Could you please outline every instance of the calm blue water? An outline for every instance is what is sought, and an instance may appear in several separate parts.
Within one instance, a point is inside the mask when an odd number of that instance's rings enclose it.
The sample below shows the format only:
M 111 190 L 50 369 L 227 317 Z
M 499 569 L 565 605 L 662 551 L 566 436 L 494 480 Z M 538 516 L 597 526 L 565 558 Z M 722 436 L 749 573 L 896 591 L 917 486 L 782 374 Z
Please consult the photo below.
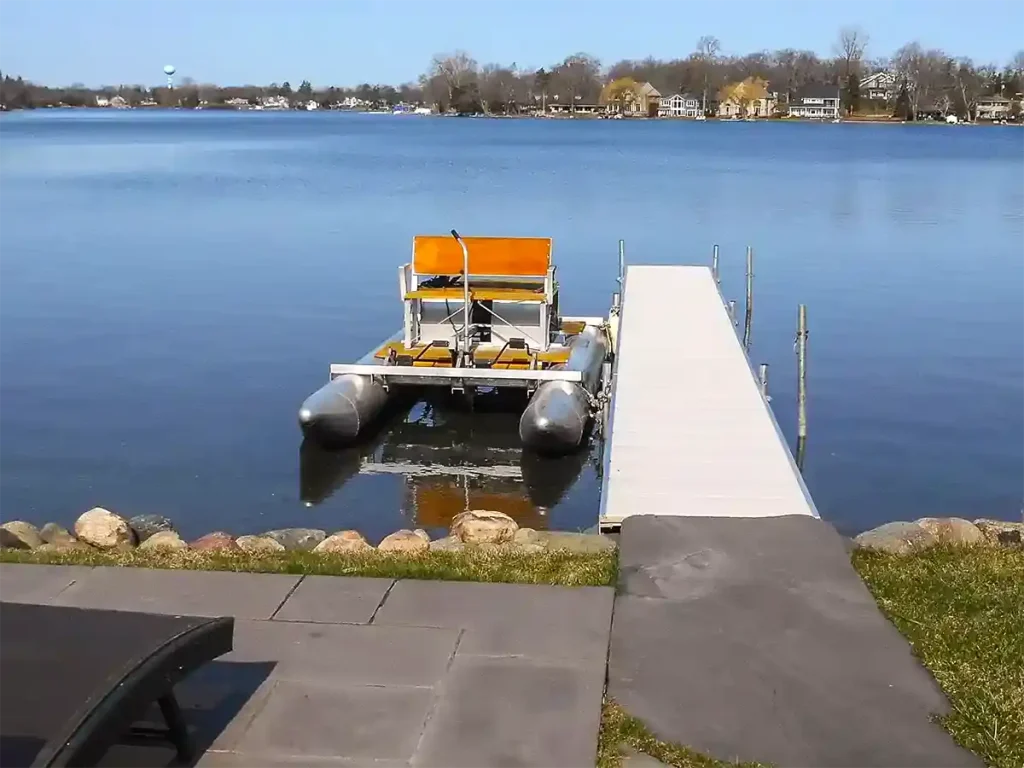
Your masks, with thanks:
M 478 417 L 418 406 L 368 447 L 341 455 L 301 454 L 295 412 L 302 399 L 325 381 L 328 362 L 354 359 L 401 324 L 396 268 L 409 257 L 413 234 L 459 229 L 462 233 L 553 236 L 566 314 L 603 314 L 615 285 L 617 238 L 625 238 L 630 262 L 708 263 L 713 242 L 721 245 L 724 292 L 742 300 L 744 248 L 756 249 L 754 362 L 769 362 L 775 413 L 790 440 L 795 430 L 793 339 L 798 302 L 808 303 L 810 323 L 810 436 L 806 478 L 822 514 L 847 532 L 924 514 L 1020 518 L 1024 479 L 1024 130 L 1008 128 L 428 119 L 332 114 L 74 112 L 4 114 L 0 120 L 0 516 L 69 523 L 90 505 L 170 515 L 189 535 L 220 527 L 240 533 L 287 525 L 356 526 L 373 538 L 414 522 L 435 528 L 464 505 L 511 510 L 529 525 L 580 529 L 596 523 L 599 484 L 592 456 L 545 467 L 521 461 L 512 413 Z

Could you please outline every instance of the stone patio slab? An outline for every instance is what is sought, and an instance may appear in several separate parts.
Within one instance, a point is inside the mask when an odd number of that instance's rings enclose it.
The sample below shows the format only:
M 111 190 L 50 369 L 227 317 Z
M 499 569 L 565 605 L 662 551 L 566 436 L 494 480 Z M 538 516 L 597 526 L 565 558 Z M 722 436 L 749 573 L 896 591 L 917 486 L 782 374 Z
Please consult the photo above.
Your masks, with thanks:
M 365 624 L 369 622 L 394 583 L 394 579 L 372 578 L 356 578 L 325 576 L 306 576 L 295 590 L 288 597 L 273 618 L 277 620 L 308 622 Z
M 411 763 L 422 768 L 480 768 L 484 766 L 534 766 L 538 768 L 592 768 L 595 763 L 603 684 L 603 678 L 566 664 L 507 657 L 463 656 L 460 652 L 443 686 L 441 695 L 427 725 L 420 748 Z
M 380 759 L 409 760 L 417 746 L 433 695 L 433 689 L 423 688 L 367 686 L 340 687 L 333 684 L 279 681 L 274 686 L 261 710 L 252 720 L 237 745 L 238 752 L 268 756 L 339 757 L 369 761 Z
M 202 616 L 230 616 L 253 619 L 269 619 L 302 577 L 292 575 L 105 567 L 96 567 L 59 594 L 52 604 L 88 608 Z
M 3 563 L 0 567 L 0 601 L 39 604 L 50 603 L 72 584 L 86 577 L 93 569 L 89 567 Z
M 407 580 L 396 584 L 375 617 L 373 625 L 434 626 L 459 627 L 467 629 L 459 648 L 459 655 L 519 655 L 537 659 L 566 660 L 575 663 L 605 664 L 614 593 L 611 588 L 424 581 Z
M 384 626 L 334 625 L 310 623 L 266 621 L 236 621 L 233 651 L 222 658 L 230 662 L 275 662 L 272 678 L 276 680 L 319 682 L 328 679 L 340 685 L 386 685 L 430 687 L 436 684 L 444 674 L 454 654 L 460 629 Z

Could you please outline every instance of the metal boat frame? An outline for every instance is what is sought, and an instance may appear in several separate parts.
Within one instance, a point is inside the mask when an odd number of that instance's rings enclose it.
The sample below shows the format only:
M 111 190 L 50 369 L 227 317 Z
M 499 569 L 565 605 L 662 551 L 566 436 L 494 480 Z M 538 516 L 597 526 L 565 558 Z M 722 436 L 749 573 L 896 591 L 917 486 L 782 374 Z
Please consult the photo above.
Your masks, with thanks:
M 530 394 L 543 382 L 560 381 L 581 384 L 584 380 L 583 371 L 562 369 L 569 356 L 571 338 L 589 326 L 606 327 L 604 317 L 559 317 L 558 312 L 558 289 L 549 238 L 462 237 L 453 229 L 450 236 L 415 236 L 411 261 L 399 267 L 399 285 L 403 306 L 403 328 L 380 344 L 357 363 L 331 363 L 330 380 L 349 374 L 369 377 L 383 385 L 442 386 L 458 394 L 480 387 L 523 388 Z

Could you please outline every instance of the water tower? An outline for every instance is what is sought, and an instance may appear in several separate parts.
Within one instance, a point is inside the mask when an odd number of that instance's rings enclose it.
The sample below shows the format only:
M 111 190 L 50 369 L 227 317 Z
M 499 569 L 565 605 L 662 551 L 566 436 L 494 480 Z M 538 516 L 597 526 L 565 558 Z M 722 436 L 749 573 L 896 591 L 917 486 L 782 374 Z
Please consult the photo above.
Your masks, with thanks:
M 173 89 L 173 77 L 177 69 L 172 65 L 168 64 L 163 67 L 163 70 L 167 77 L 167 85 L 168 89 Z

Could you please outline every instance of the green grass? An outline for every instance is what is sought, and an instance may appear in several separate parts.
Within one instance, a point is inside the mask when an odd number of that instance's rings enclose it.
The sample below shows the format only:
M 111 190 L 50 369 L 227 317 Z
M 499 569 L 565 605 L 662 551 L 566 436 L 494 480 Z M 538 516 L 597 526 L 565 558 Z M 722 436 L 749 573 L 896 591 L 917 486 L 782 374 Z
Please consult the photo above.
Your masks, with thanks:
M 186 550 L 168 552 L 133 550 L 102 551 L 98 550 L 75 550 L 59 553 L 4 549 L 0 553 L 0 562 L 98 566 L 115 566 L 178 569 L 373 577 L 564 585 L 569 586 L 611 586 L 615 584 L 617 571 L 616 552 L 578 553 L 558 550 L 534 553 L 505 549 L 492 550 L 434 551 L 418 555 L 372 552 L 357 554 L 325 554 L 305 552 L 263 553 L 229 553 Z
M 998 768 L 1021 768 L 1024 764 L 1024 549 L 990 546 L 940 546 L 900 557 L 866 550 L 855 551 L 852 561 L 885 614 L 905 636 L 924 665 L 930 670 L 950 701 L 951 712 L 939 720 L 958 743 L 979 755 L 988 765 Z
M 640 720 L 630 715 L 619 705 L 609 698 L 603 704 L 601 725 L 599 736 L 597 768 L 619 768 L 622 763 L 622 748 L 628 747 L 648 755 L 668 765 L 678 768 L 762 768 L 767 764 L 723 761 L 706 755 L 681 745 L 657 739 Z

